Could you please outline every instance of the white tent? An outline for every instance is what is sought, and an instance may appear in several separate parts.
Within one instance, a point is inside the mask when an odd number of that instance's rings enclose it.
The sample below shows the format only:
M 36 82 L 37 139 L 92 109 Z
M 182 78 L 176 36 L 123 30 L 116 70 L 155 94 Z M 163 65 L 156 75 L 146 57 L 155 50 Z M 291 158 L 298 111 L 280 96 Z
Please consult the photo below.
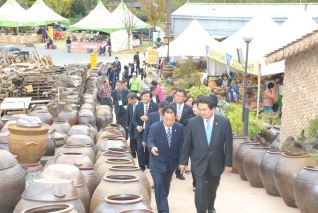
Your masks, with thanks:
M 123 50 L 132 49 L 133 47 L 133 40 L 134 39 L 130 38 L 130 42 L 128 44 L 128 38 L 127 31 L 125 30 L 119 30 L 115 32 L 110 34 L 111 35 L 112 51 L 117 52 Z M 130 47 L 128 46 L 129 44 L 130 46 Z
M 209 45 L 215 49 L 219 49 L 219 42 L 209 35 L 207 32 L 200 24 L 197 20 L 193 20 L 184 32 L 173 41 L 169 45 L 169 56 L 206 56 L 206 46 Z M 163 47 L 159 48 L 159 57 L 163 57 L 167 56 L 168 46 Z

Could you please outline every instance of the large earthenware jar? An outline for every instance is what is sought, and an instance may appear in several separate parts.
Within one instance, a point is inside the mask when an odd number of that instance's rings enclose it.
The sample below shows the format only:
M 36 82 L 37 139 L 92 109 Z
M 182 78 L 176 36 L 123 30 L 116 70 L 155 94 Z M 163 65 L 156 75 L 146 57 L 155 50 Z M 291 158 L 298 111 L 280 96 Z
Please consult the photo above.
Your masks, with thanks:
M 73 205 L 69 204 L 65 204 L 59 203 L 57 204 L 51 204 L 39 206 L 33 207 L 30 208 L 22 211 L 21 213 L 76 213 L 78 212 L 74 210 Z
M 97 176 L 97 180 L 100 181 L 102 181 L 101 180 L 105 174 L 109 169 L 112 166 L 132 166 L 134 165 L 131 160 L 127 159 L 113 158 L 108 158 L 110 159 L 105 159 L 104 163 L 100 165 L 97 171 L 96 170 Z
M 110 106 L 106 105 L 100 105 L 98 108 L 98 110 L 103 110 L 112 111 L 112 108 Z
M 268 141 L 266 142 L 272 143 L 280 133 L 280 126 L 273 126 L 271 129 L 267 130 L 268 136 Z
M 4 133 L 0 133 L 0 148 L 1 150 L 5 150 L 9 151 L 8 144 L 8 135 L 11 133 L 7 132 L 2 132 Z
M 94 212 L 95 213 L 108 213 L 108 210 L 113 210 L 116 212 L 127 210 L 138 209 L 147 209 L 151 210 L 151 207 L 144 200 L 143 202 L 143 198 L 141 195 L 131 194 L 117 194 L 105 197 L 104 202 L 99 205 Z
M 63 154 L 55 159 L 54 163 L 63 164 L 68 164 L 76 166 L 82 173 L 84 177 L 86 185 L 87 186 L 90 193 L 90 196 L 92 196 L 95 190 L 99 183 L 97 180 L 97 176 L 94 170 L 94 165 L 90 158 L 86 156 L 81 153 L 63 153 Z
M 130 148 L 126 142 L 115 140 L 108 140 L 104 142 L 100 148 L 96 155 L 96 159 L 98 159 L 103 153 L 104 152 L 110 149 L 111 148 L 127 149 L 130 153 L 130 151 L 129 147 Z
M 299 172 L 296 178 L 295 187 L 294 185 L 295 199 L 296 203 L 301 213 L 317 213 L 318 211 L 318 204 L 317 200 L 318 194 L 318 167 L 316 166 L 305 166 L 304 169 Z
M 97 129 L 91 125 L 89 124 L 79 124 L 82 125 L 87 126 L 89 130 L 89 135 L 92 139 L 94 142 L 95 144 L 97 139 L 96 137 L 98 133 Z
M 107 172 L 106 170 L 105 176 L 109 175 L 120 174 L 124 174 L 133 175 L 139 177 L 139 179 L 141 183 L 145 188 L 147 191 L 149 198 L 151 198 L 151 186 L 149 181 L 147 177 L 144 172 L 141 171 L 139 167 L 135 166 L 111 166 Z
M 137 176 L 127 175 L 108 175 L 110 176 L 105 176 L 96 189 L 93 195 L 91 202 L 90 208 L 90 212 L 94 212 L 95 210 L 98 206 L 99 205 L 104 202 L 104 198 L 111 195 L 118 194 L 135 194 L 143 196 L 143 200 L 148 204 L 150 204 L 150 200 L 148 196 L 147 192 L 143 186 L 140 182 L 138 177 Z
M 63 110 L 58 114 L 57 119 L 57 120 L 61 120 L 66 121 L 72 126 L 77 124 L 77 116 L 75 112 L 71 110 Z
M 241 180 L 243 180 L 247 181 L 246 175 L 245 175 L 243 163 L 244 157 L 246 153 L 252 146 L 256 145 L 260 145 L 260 143 L 256 142 L 242 142 L 238 149 L 237 150 L 235 154 L 235 159 L 237 170 L 240 176 Z
M 99 131 L 103 128 L 107 127 L 108 125 L 112 124 L 113 118 L 113 116 L 112 111 L 108 110 L 98 110 L 96 114 L 97 114 L 96 117 L 96 122 L 97 130 Z
M 72 181 L 73 184 L 78 192 L 79 198 L 82 202 L 84 206 L 86 212 L 89 212 L 90 199 L 90 195 L 87 187 L 85 181 L 83 174 L 81 172 L 76 166 L 64 164 L 53 164 L 44 169 L 43 171 L 38 177 L 38 179 L 64 179 Z
M 96 120 L 95 116 L 93 112 L 89 110 L 80 110 L 78 114 L 78 124 L 89 124 L 93 126 L 94 128 L 96 125 Z
M 36 179 L 26 188 L 22 195 L 21 199 L 14 209 L 14 213 L 19 213 L 23 211 L 32 207 L 49 204 L 65 203 L 73 205 L 75 210 L 80 213 L 85 213 L 84 207 L 78 196 L 77 190 L 76 189 L 70 180 L 60 179 Z
M 53 131 L 56 131 L 53 129 L 52 131 L 52 128 L 51 128 L 48 133 L 49 141 L 49 143 L 46 151 L 43 156 L 54 156 L 55 154 L 55 140 Z
M 73 145 L 75 146 L 67 145 L 63 145 L 59 150 L 57 154 L 57 157 L 59 157 L 64 153 L 81 153 L 90 158 L 93 163 L 95 159 L 95 154 L 93 150 L 90 146 L 82 145 Z
M 48 132 L 50 130 L 50 126 L 41 122 L 38 117 L 26 116 L 19 119 L 16 124 L 11 124 L 8 126 L 10 133 L 8 139 L 8 145 L 11 153 L 17 156 L 17 160 L 22 166 L 29 167 L 38 168 L 34 170 L 41 169 L 40 160 L 43 155 L 46 151 L 49 143 Z
M 4 125 L 1 119 L 0 120 L 0 131 L 2 129 Z
M 280 196 L 280 195 L 277 189 L 274 178 L 274 170 L 277 163 L 282 156 L 282 153 L 286 151 L 278 150 L 269 150 L 264 156 L 260 164 L 260 172 L 259 170 L 260 177 L 267 194 L 273 196 Z
M 67 136 L 76 135 L 85 135 L 90 136 L 89 127 L 84 125 L 76 125 L 72 126 L 70 130 L 69 130 L 67 134 L 69 135 Z
M 53 124 L 53 117 L 50 112 L 49 112 L 42 110 L 40 111 L 36 111 L 38 112 L 34 114 L 34 116 L 39 117 L 42 122 L 46 124 L 51 125 Z
M 66 145 L 71 146 L 85 146 L 89 147 L 93 150 L 96 155 L 97 151 L 95 144 L 93 140 L 90 136 L 82 135 L 71 135 L 66 142 Z
M 54 124 L 53 122 L 52 127 L 54 127 L 55 128 L 57 132 L 59 132 L 67 134 L 71 127 L 69 123 L 66 121 L 54 121 Z
M 277 189 L 278 189 L 279 193 L 287 206 L 297 208 L 297 205 L 295 201 L 294 187 L 297 174 L 302 170 L 304 166 L 316 166 L 317 164 L 315 160 L 307 153 L 296 153 L 286 152 L 282 153 L 282 157 L 276 165 L 274 172 L 274 177 Z
M 110 124 L 111 127 L 117 127 L 122 134 L 125 139 L 126 137 L 126 132 L 124 128 L 119 124 Z
M 0 213 L 7 213 L 12 212 L 19 201 L 23 192 L 25 188 L 25 174 L 23 169 L 18 163 L 16 159 L 12 154 L 5 150 L 0 150 Z
M 13 121 L 7 121 L 3 127 L 0 132 L 2 133 L 3 132 L 9 132 L 8 126 L 12 124 L 14 124 L 18 121 L 15 120 Z M 39 121 L 41 122 L 40 119 Z
M 16 114 L 12 115 L 9 119 L 9 121 L 18 121 L 21 117 L 28 116 L 25 114 Z
M 134 209 L 132 210 L 127 210 L 119 212 L 117 213 L 156 213 L 152 210 L 142 209 Z
M 116 141 L 120 141 L 126 143 L 126 140 L 125 139 L 121 137 L 122 138 L 114 137 L 104 137 L 100 139 L 99 139 L 96 144 L 96 149 L 99 150 L 101 149 L 101 147 L 105 141 L 110 141 L 108 142 Z
M 122 159 L 126 159 L 131 160 L 134 165 L 135 165 L 134 159 L 133 158 L 131 154 L 126 152 L 118 152 L 106 151 L 97 159 L 95 163 L 94 170 L 97 171 L 101 165 L 103 165 L 106 159 L 115 158 Z
M 238 149 L 242 142 L 251 142 L 251 140 L 246 136 L 233 136 L 233 144 L 232 161 L 232 173 L 238 173 L 236 166 L 235 155 Z
M 122 134 L 119 130 L 120 129 L 116 128 L 108 126 L 109 127 L 106 127 L 100 130 L 97 135 L 97 141 L 103 138 L 108 137 L 118 137 L 118 138 L 120 137 L 125 139 Z
M 263 187 L 259 173 L 260 167 L 260 163 L 262 160 L 264 156 L 270 148 L 259 145 L 255 145 L 257 146 L 252 146 L 246 153 L 243 160 L 243 165 L 245 173 L 246 176 L 249 182 L 252 187 L 261 188 Z

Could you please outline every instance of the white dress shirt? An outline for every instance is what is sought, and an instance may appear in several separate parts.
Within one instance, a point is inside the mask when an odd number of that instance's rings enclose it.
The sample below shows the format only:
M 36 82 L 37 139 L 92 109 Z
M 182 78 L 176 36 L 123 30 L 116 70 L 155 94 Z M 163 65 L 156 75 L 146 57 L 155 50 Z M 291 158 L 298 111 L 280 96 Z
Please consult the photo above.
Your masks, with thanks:
M 153 96 L 152 99 L 153 102 L 156 103 L 157 103 L 156 100 L 157 102 L 156 97 L 157 96 Z

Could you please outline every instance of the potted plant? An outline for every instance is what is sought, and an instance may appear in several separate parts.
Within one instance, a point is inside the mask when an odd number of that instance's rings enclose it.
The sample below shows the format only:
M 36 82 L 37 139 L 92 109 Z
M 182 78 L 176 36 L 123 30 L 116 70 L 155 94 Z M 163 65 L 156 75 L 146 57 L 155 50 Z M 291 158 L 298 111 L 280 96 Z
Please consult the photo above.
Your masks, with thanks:
M 218 79 L 215 77 L 209 77 L 209 81 L 208 86 L 210 87 L 214 86 L 215 88 L 217 85 L 216 80 Z

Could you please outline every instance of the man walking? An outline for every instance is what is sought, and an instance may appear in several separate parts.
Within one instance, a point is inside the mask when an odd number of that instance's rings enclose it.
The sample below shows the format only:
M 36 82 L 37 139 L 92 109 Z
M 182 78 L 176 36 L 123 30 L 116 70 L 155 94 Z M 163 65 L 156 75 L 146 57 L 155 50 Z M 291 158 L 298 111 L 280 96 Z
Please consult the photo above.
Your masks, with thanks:
M 119 80 L 119 76 L 121 72 L 121 63 L 118 59 L 118 57 L 115 57 L 115 61 L 112 63 L 115 64 L 116 67 L 115 72 L 115 79 L 118 80 Z
M 152 125 L 150 129 L 147 141 L 147 147 L 149 152 L 151 152 L 150 159 L 150 172 L 154 181 L 155 195 L 157 207 L 159 213 L 169 213 L 168 197 L 170 188 L 170 185 L 173 173 L 178 165 L 178 159 L 182 149 L 184 137 L 183 126 L 175 121 L 176 117 L 176 111 L 174 107 L 170 106 L 165 106 L 162 111 L 163 116 L 163 120 Z
M 214 206 L 216 196 L 216 192 L 220 181 L 220 177 L 224 170 L 227 172 L 231 172 L 232 168 L 232 141 L 233 143 L 232 129 L 228 118 L 213 113 L 216 105 L 212 98 L 205 96 L 198 99 L 198 106 L 201 116 L 197 116 L 189 120 L 185 130 L 184 143 L 181 155 L 180 157 L 179 168 L 182 173 L 188 163 L 189 155 L 191 158 L 191 170 L 195 177 L 196 182 L 195 199 L 195 205 L 198 213 L 210 213 L 216 213 Z
M 137 69 L 139 73 L 140 71 L 140 62 L 139 51 L 137 51 L 135 55 L 134 54 L 133 59 L 134 63 L 136 60 L 136 68 L 135 72 L 137 73 Z
M 126 128 L 129 132 L 130 142 L 130 147 L 133 158 L 136 158 L 137 146 L 137 141 L 135 137 L 134 136 L 135 128 L 133 124 L 133 116 L 135 112 L 136 108 L 139 103 L 138 99 L 137 98 L 137 94 L 133 92 L 130 92 L 127 97 L 129 103 L 127 107 L 126 120 Z
M 109 69 L 108 78 L 109 83 L 111 86 L 113 91 L 114 89 L 115 91 L 115 85 L 116 87 L 115 82 L 115 70 L 114 72 L 115 65 L 113 64 L 111 64 Z
M 141 88 L 141 83 L 139 79 L 137 77 L 135 71 L 132 75 L 132 77 L 129 82 L 130 88 L 131 91 L 137 93 L 138 93 L 138 92 Z
M 110 85 L 109 86 L 109 81 L 107 80 L 105 80 L 103 85 L 99 88 L 99 93 L 101 96 L 101 105 L 107 105 L 111 107 L 112 109 L 112 101 L 111 97 L 112 89 Z

